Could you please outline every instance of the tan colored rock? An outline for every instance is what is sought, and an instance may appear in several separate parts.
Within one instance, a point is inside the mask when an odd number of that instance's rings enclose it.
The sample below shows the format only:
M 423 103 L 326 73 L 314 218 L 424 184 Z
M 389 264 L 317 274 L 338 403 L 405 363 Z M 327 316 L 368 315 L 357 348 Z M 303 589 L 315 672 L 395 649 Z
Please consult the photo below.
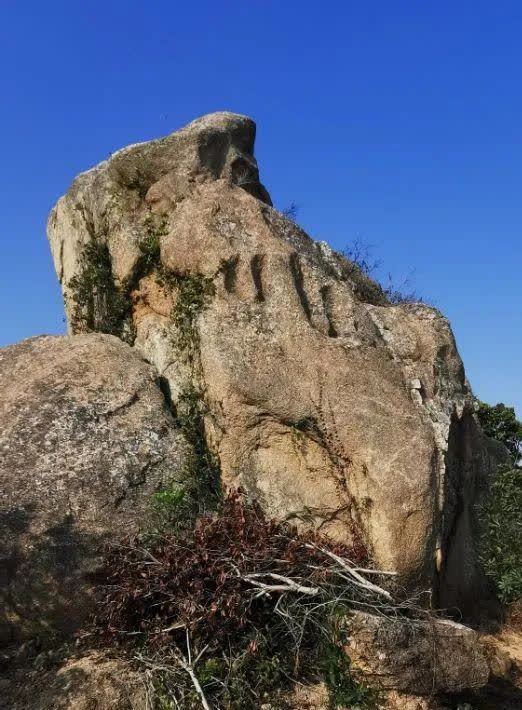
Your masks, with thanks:
M 144 710 L 148 707 L 147 703 L 145 679 L 143 673 L 138 672 L 130 663 L 100 651 L 94 651 L 84 655 L 74 657 L 57 667 L 43 672 L 36 672 L 26 668 L 23 676 L 16 675 L 11 679 L 4 697 L 6 705 L 0 699 L 0 706 L 10 710 Z
M 152 493 L 172 479 L 184 477 L 183 464 L 186 447 L 166 405 L 154 370 L 131 348 L 110 335 L 93 334 L 70 337 L 40 337 L 0 350 L 0 596 L 0 641 L 6 642 L 34 635 L 51 635 L 75 630 L 90 609 L 90 584 L 84 576 L 96 569 L 101 544 L 109 537 L 113 540 L 138 530 Z
M 444 705 L 435 697 L 430 697 L 407 694 L 396 691 L 384 691 L 379 694 L 379 700 L 378 704 L 379 710 L 449 710 L 448 706 Z M 288 698 L 289 707 L 293 710 L 329 710 L 331 706 L 327 689 L 323 682 L 312 686 L 299 686 Z
M 387 690 L 395 690 L 405 693 L 430 696 L 439 693 L 457 693 L 469 688 L 481 688 L 487 684 L 489 676 L 489 667 L 477 633 L 468 627 L 448 620 L 434 619 L 425 622 L 381 617 L 363 612 L 356 612 L 349 618 L 347 627 L 349 640 L 346 650 L 355 668 L 359 670 L 369 684 Z
M 507 617 L 501 627 L 495 634 L 491 633 L 481 635 L 481 642 L 490 667 L 491 674 L 493 678 L 511 682 L 518 688 L 522 690 L 522 601 L 513 603 L 507 613 Z
M 423 697 L 404 694 L 396 691 L 391 691 L 386 694 L 384 703 L 382 706 L 383 710 L 448 710 L 448 707 L 435 698 L 427 697 Z
M 285 697 L 285 700 L 291 710 L 329 710 L 330 705 L 328 692 L 324 683 L 319 683 L 312 685 L 297 685 L 294 690 Z M 274 704 L 270 704 L 271 709 Z
M 219 458 L 225 485 L 241 485 L 256 494 L 271 514 L 312 525 L 340 539 L 350 539 L 354 524 L 362 530 L 380 566 L 399 572 L 409 586 L 433 591 L 441 604 L 471 610 L 480 593 L 481 577 L 476 565 L 474 504 L 494 459 L 475 421 L 471 394 L 449 324 L 437 310 L 420 304 L 390 305 L 383 291 L 353 264 L 310 238 L 298 227 L 269 206 L 270 200 L 259 182 L 253 151 L 254 125 L 249 119 L 231 114 L 211 114 L 162 140 L 127 148 L 78 178 L 50 215 L 48 233 L 56 267 L 64 292 L 70 322 L 75 318 L 70 284 L 81 264 L 82 245 L 92 240 L 108 245 L 115 285 L 131 305 L 135 345 L 168 381 L 174 402 L 190 383 L 203 393 L 208 407 L 207 438 Z M 179 352 L 183 339 L 168 310 L 168 303 L 176 304 L 186 278 L 212 280 L 216 293 L 194 316 L 197 353 Z M 143 273 L 139 245 L 150 223 L 156 223 L 161 255 L 152 274 Z M 161 280 L 166 271 L 177 276 L 170 285 Z M 163 282 L 163 294 L 151 282 Z

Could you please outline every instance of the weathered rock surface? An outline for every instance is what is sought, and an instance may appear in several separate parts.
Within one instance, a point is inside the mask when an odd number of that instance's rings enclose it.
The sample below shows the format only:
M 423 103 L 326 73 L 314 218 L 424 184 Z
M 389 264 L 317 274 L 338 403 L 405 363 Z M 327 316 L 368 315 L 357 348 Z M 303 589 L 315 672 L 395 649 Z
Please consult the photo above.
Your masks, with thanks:
M 169 480 L 182 475 L 184 442 L 174 423 L 157 382 L 157 374 L 135 351 L 112 336 L 95 334 L 73 337 L 38 337 L 0 350 L 0 594 L 0 641 L 6 642 L 34 635 L 74 631 L 89 609 L 89 585 L 84 576 L 95 569 L 100 545 L 108 535 L 114 540 L 137 529 L 152 492 Z
M 299 227 L 271 208 L 253 157 L 254 123 L 245 117 L 222 113 L 208 116 L 161 140 L 126 148 L 78 178 L 50 215 L 48 232 L 56 269 L 63 287 L 69 320 L 76 329 L 104 328 L 102 284 L 90 301 L 91 326 L 80 323 L 71 284 L 85 267 L 81 256 L 87 243 L 102 245 L 109 257 L 114 290 L 128 305 L 119 333 L 135 333 L 135 345 L 168 381 L 174 403 L 188 385 L 203 393 L 207 404 L 206 435 L 220 462 L 224 483 L 244 486 L 258 496 L 271 514 L 309 523 L 336 537 L 348 539 L 355 525 L 362 530 L 381 567 L 398 571 L 411 586 L 434 590 L 441 605 L 471 608 L 481 592 L 474 547 L 474 504 L 494 459 L 475 421 L 471 394 L 448 321 L 436 310 L 421 304 L 391 305 L 382 290 L 349 261 L 309 238 Z M 215 292 L 205 305 L 193 303 L 189 318 L 190 334 L 182 331 L 188 320 L 171 316 L 184 305 L 194 280 L 209 279 Z M 142 243 L 151 233 L 159 248 L 144 259 Z
M 72 656 L 64 661 L 41 668 L 37 659 L 23 667 L 13 670 L 4 688 L 0 685 L 0 709 L 13 710 L 147 710 L 149 706 L 147 699 L 147 691 L 150 687 L 150 681 L 145 672 L 132 665 L 129 661 L 105 651 L 96 650 Z M 283 707 L 287 710 L 330 710 L 331 704 L 327 689 L 323 682 L 315 685 L 299 685 L 293 690 L 277 698 L 261 702 L 259 710 L 278 710 Z M 442 704 L 434 697 L 413 696 L 395 691 L 387 691 L 380 694 L 379 710 L 449 710 L 449 706 Z
M 477 633 L 466 626 L 447 620 L 432 619 L 427 622 L 409 621 L 375 616 L 364 612 L 355 612 L 349 620 L 348 627 L 350 637 L 347 652 L 356 668 L 360 669 L 371 684 L 386 690 L 392 690 L 419 695 L 430 695 L 440 693 L 457 693 L 470 688 L 481 688 L 487 684 L 489 676 L 489 666 Z
M 118 658 L 111 657 L 107 652 L 95 651 L 88 654 L 73 657 L 58 666 L 43 670 L 24 668 L 19 675 L 14 674 L 3 698 L 5 705 L 0 697 L 0 707 L 9 710 L 144 710 L 148 707 L 146 681 L 144 674 L 137 671 L 130 663 Z
M 424 697 L 408 695 L 394 691 L 390 691 L 386 693 L 383 706 L 384 710 L 450 710 L 449 706 L 442 704 L 436 697 Z
M 511 605 L 507 616 L 501 628 L 495 634 L 489 633 L 481 635 L 481 642 L 490 667 L 491 676 L 496 679 L 513 683 L 518 689 L 522 690 L 522 600 Z
M 13 670 L 5 688 L 0 685 L 0 709 L 17 710 L 147 710 L 149 706 L 147 697 L 150 681 L 145 672 L 132 665 L 129 661 L 104 651 L 96 650 L 72 655 L 61 662 L 41 668 L 37 658 L 24 666 Z M 297 685 L 294 690 L 260 704 L 260 710 L 278 710 L 283 707 L 287 710 L 329 710 L 331 704 L 326 686 L 322 682 L 314 685 Z M 396 691 L 386 691 L 380 694 L 379 710 L 449 710 L 449 706 L 442 704 L 434 697 L 413 696 Z

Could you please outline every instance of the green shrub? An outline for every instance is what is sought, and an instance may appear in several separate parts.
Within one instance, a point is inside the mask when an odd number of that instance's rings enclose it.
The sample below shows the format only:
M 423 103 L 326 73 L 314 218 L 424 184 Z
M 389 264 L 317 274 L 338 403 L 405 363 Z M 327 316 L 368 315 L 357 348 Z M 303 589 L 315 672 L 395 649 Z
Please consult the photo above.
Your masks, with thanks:
M 167 220 L 166 216 L 162 216 L 159 224 L 155 223 L 152 217 L 147 218 L 144 223 L 145 233 L 138 244 L 141 255 L 138 266 L 138 270 L 140 274 L 144 275 L 149 273 L 153 270 L 159 268 L 161 263 L 160 254 L 160 238 L 167 233 Z
M 515 460 L 519 459 L 522 442 L 522 422 L 518 421 L 513 407 L 509 407 L 501 403 L 492 406 L 478 400 L 478 405 L 477 414 L 483 430 L 486 435 L 499 441 L 505 445 Z
M 187 478 L 191 487 L 191 494 L 197 503 L 197 508 L 199 512 L 215 508 L 221 496 L 221 479 L 218 459 L 207 444 L 205 433 L 205 424 L 204 419 L 206 408 L 203 393 L 193 385 L 188 385 L 180 394 L 177 404 L 177 422 L 187 441 L 191 446 L 192 453 L 187 466 Z
M 71 278 L 67 285 L 68 292 L 74 304 L 71 322 L 73 332 L 101 332 L 111 334 L 126 339 L 128 335 L 129 315 L 130 305 L 124 289 L 117 286 L 113 277 L 111 259 L 107 244 L 99 237 L 95 237 L 84 245 L 79 255 L 79 269 L 77 274 Z
M 147 528 L 144 532 L 146 537 L 168 533 L 183 529 L 192 524 L 196 513 L 194 500 L 189 489 L 181 486 L 178 482 L 173 484 L 153 494 L 150 503 L 150 518 L 147 522 Z
M 351 708 L 359 710 L 373 710 L 379 708 L 379 693 L 373 688 L 368 686 L 357 678 L 353 671 L 350 658 L 347 654 L 342 642 L 339 637 L 332 637 L 331 641 L 325 645 L 320 661 L 329 693 L 329 701 L 331 710 L 339 708 Z
M 491 486 L 490 494 L 481 510 L 483 528 L 481 558 L 486 574 L 495 584 L 499 599 L 506 604 L 522 598 L 522 469 L 507 465 L 499 468 Z
M 132 344 L 134 339 L 134 332 L 131 314 L 132 305 L 130 294 L 142 277 L 156 270 L 158 281 L 164 286 L 174 281 L 177 285 L 177 277 L 171 275 L 162 268 L 160 254 L 160 237 L 167 233 L 167 219 L 165 215 L 147 218 L 144 223 L 144 233 L 138 244 L 140 254 L 132 275 L 119 285 L 113 276 L 110 251 L 103 235 L 94 235 L 82 248 L 79 257 L 79 266 L 77 274 L 71 278 L 67 285 L 68 293 L 73 303 L 71 322 L 73 332 L 100 332 L 112 334 Z
M 196 323 L 197 317 L 207 306 L 215 292 L 215 288 L 212 279 L 205 277 L 200 274 L 192 274 L 176 277 L 178 291 L 175 304 L 171 314 L 171 318 L 177 330 L 175 345 L 179 352 L 183 354 L 187 360 L 192 361 L 199 347 L 199 338 Z

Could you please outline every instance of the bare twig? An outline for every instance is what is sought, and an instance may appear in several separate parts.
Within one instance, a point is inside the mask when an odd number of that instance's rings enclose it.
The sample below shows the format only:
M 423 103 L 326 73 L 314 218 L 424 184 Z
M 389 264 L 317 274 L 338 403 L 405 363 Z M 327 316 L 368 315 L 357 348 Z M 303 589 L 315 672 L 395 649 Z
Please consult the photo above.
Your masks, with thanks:
M 290 592 L 294 592 L 311 596 L 319 595 L 320 589 L 317 587 L 311 587 L 300 584 L 292 579 L 275 573 L 270 573 L 260 573 L 244 575 L 240 578 L 253 586 L 267 592 L 283 593 Z M 258 581 L 261 578 L 269 578 L 281 582 L 281 585 L 269 584 Z
M 357 586 L 384 597 L 391 602 L 393 601 L 392 595 L 387 591 L 364 578 L 361 574 L 345 560 L 331 551 L 322 548 L 318 546 L 307 543 L 306 546 L 310 549 L 314 549 L 319 551 L 326 556 L 333 560 L 344 570 L 345 570 L 352 579 L 350 581 Z
M 364 574 L 372 574 L 386 576 L 397 576 L 398 574 L 397 572 L 393 571 L 378 570 L 372 569 L 356 567 L 352 569 L 356 572 Z
M 194 664 L 187 660 L 177 646 L 173 643 L 172 647 L 173 655 L 176 661 L 180 666 L 189 676 L 193 685 L 201 700 L 204 710 L 212 710 L 207 700 L 204 692 L 194 670 Z M 139 654 L 135 657 L 153 671 L 162 671 L 168 673 L 173 673 L 173 669 L 165 664 L 157 664 Z M 187 650 L 190 660 L 191 658 L 190 641 L 187 631 Z M 197 657 L 196 662 L 197 662 L 206 648 Z

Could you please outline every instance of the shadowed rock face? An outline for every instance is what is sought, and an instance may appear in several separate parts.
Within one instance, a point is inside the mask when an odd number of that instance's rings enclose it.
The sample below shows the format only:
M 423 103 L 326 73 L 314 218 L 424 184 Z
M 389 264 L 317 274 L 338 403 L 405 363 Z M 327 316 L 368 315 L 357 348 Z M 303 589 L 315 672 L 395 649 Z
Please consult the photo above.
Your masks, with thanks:
M 356 668 L 362 670 L 375 685 L 383 689 L 423 695 L 442 693 L 457 693 L 468 688 L 480 688 L 488 683 L 489 667 L 477 634 L 468 627 L 447 620 L 433 619 L 427 622 L 379 617 L 363 612 L 357 612 L 348 617 L 349 640 L 347 651 Z
M 153 492 L 175 477 L 182 478 L 185 444 L 167 408 L 154 371 L 135 351 L 112 336 L 92 334 L 75 337 L 39 337 L 0 350 L 0 596 L 0 643 L 35 635 L 47 635 L 75 630 L 90 609 L 90 595 L 86 575 L 96 570 L 101 546 L 107 538 L 117 539 L 138 529 Z
M 480 586 L 473 543 L 475 521 L 473 507 L 493 460 L 474 419 L 471 394 L 448 321 L 436 310 L 420 304 L 390 305 L 381 289 L 344 258 L 309 238 L 299 227 L 272 208 L 260 180 L 253 155 L 254 123 L 245 117 L 222 113 L 207 116 L 166 138 L 125 149 L 78 178 L 50 214 L 48 234 L 71 325 L 79 329 L 71 283 L 84 266 L 81 255 L 85 245 L 93 241 L 107 248 L 115 287 L 128 304 L 128 332 L 134 333 L 134 344 L 167 380 L 174 404 L 189 385 L 203 395 L 207 406 L 206 437 L 219 459 L 224 483 L 244 486 L 261 500 L 270 513 L 314 526 L 335 537 L 349 539 L 355 526 L 362 531 L 380 566 L 398 571 L 411 586 L 435 591 L 446 605 L 470 606 Z M 142 242 L 153 224 L 158 250 L 144 265 Z M 194 284 L 211 284 L 203 303 L 194 298 Z M 454 550 L 465 550 L 466 564 L 457 564 Z

